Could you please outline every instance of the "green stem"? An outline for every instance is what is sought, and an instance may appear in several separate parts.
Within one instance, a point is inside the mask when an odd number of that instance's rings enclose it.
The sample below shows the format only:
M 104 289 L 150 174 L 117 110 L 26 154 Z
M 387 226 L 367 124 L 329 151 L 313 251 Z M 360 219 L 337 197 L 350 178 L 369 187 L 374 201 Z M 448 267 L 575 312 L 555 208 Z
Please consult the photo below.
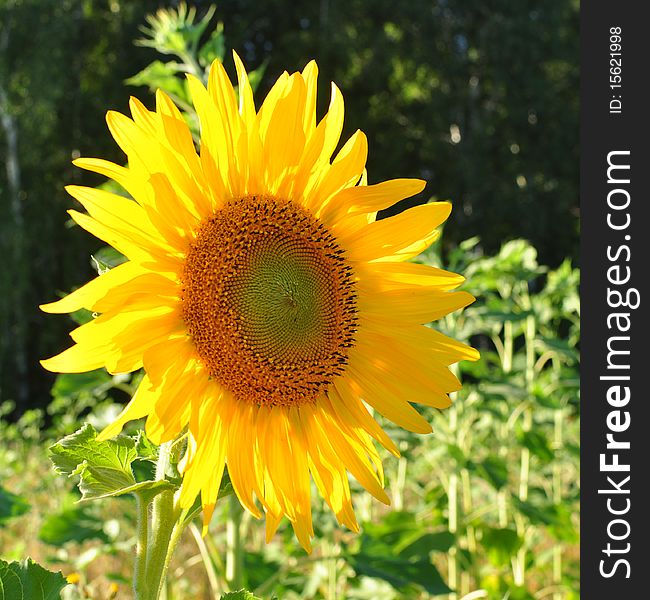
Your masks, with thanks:
M 471 520 L 468 516 L 473 512 L 473 504 L 471 478 L 470 471 L 464 467 L 461 471 L 461 478 L 463 494 L 463 518 L 466 524 L 467 549 L 473 556 L 477 551 L 476 530 Z M 472 578 L 475 584 L 480 579 L 476 565 L 472 560 L 471 567 L 471 573 L 466 574 Z
M 136 499 L 138 511 L 138 520 L 137 524 L 138 536 L 136 551 L 133 586 L 135 594 L 137 598 L 143 597 L 146 593 L 146 573 L 147 559 L 148 537 L 148 512 L 149 504 L 140 494 L 136 494 Z
M 404 457 L 400 457 L 397 462 L 397 471 L 393 486 L 393 502 L 394 510 L 399 511 L 403 510 L 403 494 L 406 482 L 406 474 L 407 462 Z
M 448 528 L 449 532 L 456 537 L 458 526 L 458 477 L 456 473 L 452 473 L 450 476 L 448 496 L 449 507 Z M 458 564 L 457 547 L 458 539 L 449 551 L 448 562 L 448 572 L 449 586 L 457 590 Z M 457 594 L 453 591 L 449 596 L 449 600 L 456 600 Z
M 560 454 L 562 447 L 562 437 L 563 417 L 562 410 L 560 409 L 555 411 L 554 420 L 554 441 L 555 459 L 553 467 L 553 500 L 556 505 L 560 505 L 562 501 L 562 476 L 560 458 Z M 561 600 L 564 596 L 561 589 L 562 577 L 562 558 L 563 548 L 561 544 L 556 544 L 553 550 L 553 583 L 558 587 L 558 591 L 554 592 L 553 596 L 553 600 Z
M 138 543 L 137 547 L 134 580 L 134 591 L 136 600 L 158 600 L 164 591 L 165 578 L 171 557 L 187 522 L 185 518 L 187 511 L 180 511 L 173 491 L 167 490 L 158 494 L 153 500 L 153 508 L 149 516 L 149 503 L 142 494 L 138 496 Z M 155 477 L 157 481 L 164 480 L 171 462 L 172 450 L 172 442 L 160 445 Z
M 514 343 L 513 326 L 511 321 L 506 321 L 504 324 L 504 341 L 503 345 L 504 349 L 504 355 L 502 363 L 502 368 L 505 373 L 509 373 L 512 369 L 513 357 Z
M 160 574 L 160 580 L 158 593 L 160 594 L 164 586 L 168 569 L 173 553 L 181 538 L 183 532 L 188 521 L 187 521 L 182 514 L 175 523 L 170 536 L 167 547 L 165 556 Z
M 203 539 L 210 554 L 210 557 L 217 571 L 218 576 L 223 580 L 226 580 L 225 573 L 225 567 L 224 563 L 222 559 L 222 551 L 218 549 L 211 535 L 208 535 Z
M 458 525 L 458 501 L 459 481 L 458 474 L 454 471 L 449 475 L 448 498 L 448 531 L 455 537 L 455 542 L 448 555 L 448 576 L 449 586 L 458 592 L 458 574 L 459 570 L 458 555 L 459 540 L 457 539 Z M 454 440 L 457 445 L 460 445 L 458 415 L 458 408 L 456 404 L 452 404 L 452 406 L 449 410 L 449 427 L 454 436 Z M 451 592 L 448 597 L 448 600 L 455 600 L 459 597 L 456 592 Z
M 243 559 L 240 527 L 243 510 L 235 495 L 229 497 L 229 513 L 226 532 L 227 538 L 226 577 L 230 584 L 231 590 L 239 590 L 243 585 L 242 577 L 243 575 Z
M 536 334 L 536 323 L 534 315 L 526 318 L 525 339 L 526 363 L 525 375 L 527 392 L 531 397 L 535 374 L 535 352 L 534 345 Z M 520 457 L 519 498 L 522 502 L 526 502 L 528 498 L 530 471 L 530 450 L 522 445 Z M 526 556 L 526 542 L 517 553 L 517 567 L 515 573 L 515 581 L 519 586 L 524 586 L 525 582 Z M 522 428 L 524 432 L 529 432 L 532 428 L 533 421 L 531 406 L 527 402 L 523 411 Z M 518 534 L 523 538 L 525 537 L 525 522 L 519 517 L 516 522 Z M 530 309 L 531 305 L 526 286 L 523 302 L 525 308 Z
M 174 493 L 170 491 L 164 491 L 155 497 L 153 503 L 151 530 L 151 536 L 147 560 L 147 592 L 153 600 L 158 598 L 163 584 L 165 567 L 171 536 L 175 526 L 176 520 L 174 513 Z M 171 442 L 160 445 L 159 456 L 156 466 L 155 480 L 164 480 L 171 459 Z

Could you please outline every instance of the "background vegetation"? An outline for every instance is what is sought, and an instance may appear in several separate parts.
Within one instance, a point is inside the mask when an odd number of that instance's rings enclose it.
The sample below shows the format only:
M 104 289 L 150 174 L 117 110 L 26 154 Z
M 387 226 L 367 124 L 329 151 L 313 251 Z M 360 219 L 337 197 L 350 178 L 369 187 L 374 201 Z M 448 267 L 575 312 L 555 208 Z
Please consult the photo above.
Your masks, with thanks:
M 455 207 L 441 244 L 421 259 L 464 273 L 479 302 L 439 326 L 481 347 L 481 363 L 460 366 L 466 384 L 451 410 L 431 413 L 435 435 L 424 438 L 393 431 L 405 458 L 386 460 L 393 507 L 388 513 L 360 494 L 357 508 L 365 524 L 361 537 L 341 532 L 316 501 L 319 542 L 312 557 L 304 556 L 286 529 L 270 547 L 262 544 L 261 527 L 226 501 L 205 543 L 191 529 L 180 551 L 170 586 L 170 598 L 207 598 L 244 585 L 264 598 L 419 598 L 447 594 L 451 600 L 481 589 L 479 597 L 577 599 L 578 431 L 578 272 L 574 267 L 578 246 L 577 179 L 578 66 L 577 1 L 525 2 L 321 0 L 317 3 L 224 1 L 197 43 L 198 61 L 226 53 L 225 68 L 235 73 L 228 49 L 236 48 L 250 69 L 258 69 L 258 99 L 282 70 L 299 70 L 313 56 L 319 61 L 323 110 L 331 79 L 345 92 L 347 134 L 360 127 L 369 135 L 369 182 L 403 176 L 427 178 L 428 188 L 416 201 L 451 198 Z M 0 0 L 0 155 L 6 168 L 0 174 L 0 406 L 0 558 L 11 560 L 29 555 L 80 579 L 65 591 L 71 597 L 127 597 L 133 530 L 131 501 L 120 498 L 101 506 L 78 504 L 75 484 L 51 473 L 44 448 L 88 418 L 99 428 L 128 397 L 134 381 L 99 373 L 54 378 L 40 369 L 38 359 L 63 349 L 71 322 L 39 314 L 35 306 L 92 278 L 91 256 L 112 260 L 90 236 L 70 231 L 65 210 L 74 203 L 62 190 L 64 183 L 101 184 L 101 180 L 69 165 L 74 156 L 98 156 L 123 161 L 102 120 L 107 108 L 126 111 L 129 93 L 152 105 L 151 88 L 159 85 L 182 100 L 185 90 L 163 62 L 184 60 L 169 53 L 197 42 L 201 31 L 186 21 L 181 28 L 159 28 L 154 47 L 132 45 L 145 19 L 160 3 L 87 0 Z M 198 15 L 210 17 L 209 6 L 195 1 Z

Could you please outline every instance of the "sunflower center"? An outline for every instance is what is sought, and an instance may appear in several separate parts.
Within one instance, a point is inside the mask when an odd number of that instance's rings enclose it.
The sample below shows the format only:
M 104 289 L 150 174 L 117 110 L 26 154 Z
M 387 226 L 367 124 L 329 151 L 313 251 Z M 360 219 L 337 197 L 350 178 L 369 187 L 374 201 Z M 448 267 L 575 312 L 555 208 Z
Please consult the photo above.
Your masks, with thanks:
M 345 368 L 348 349 L 353 345 L 357 322 L 356 297 L 352 273 L 334 237 L 307 211 L 294 203 L 267 196 L 248 196 L 234 199 L 199 225 L 197 235 L 188 252 L 182 276 L 182 315 L 200 357 L 212 377 L 239 399 L 261 405 L 297 405 L 314 400 Z

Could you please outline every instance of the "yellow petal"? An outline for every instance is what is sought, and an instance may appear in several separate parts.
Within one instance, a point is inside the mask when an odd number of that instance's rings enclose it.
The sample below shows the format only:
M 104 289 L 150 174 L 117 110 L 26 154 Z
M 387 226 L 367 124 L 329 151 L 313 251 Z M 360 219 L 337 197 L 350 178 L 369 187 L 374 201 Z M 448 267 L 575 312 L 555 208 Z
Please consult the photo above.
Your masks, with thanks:
M 322 171 L 322 176 L 306 194 L 310 195 L 308 205 L 317 215 L 321 212 L 323 206 L 327 204 L 332 196 L 344 188 L 352 186 L 358 182 L 365 167 L 368 151 L 367 138 L 363 132 L 357 130 L 341 149 L 335 158 L 330 168 Z
M 105 363 L 112 355 L 112 349 L 107 345 L 103 345 L 89 349 L 76 343 L 75 345 L 52 358 L 40 361 L 41 365 L 46 369 L 53 372 L 62 373 L 80 373 L 97 369 L 103 367 Z
M 380 210 L 390 207 L 399 201 L 412 196 L 420 192 L 424 189 L 426 182 L 416 179 L 395 179 L 369 186 L 356 186 L 344 189 L 335 195 L 324 207 L 320 216 L 324 222 L 333 225 L 346 216 L 352 216 L 364 213 L 375 213 Z
M 95 304 L 115 287 L 132 280 L 144 271 L 138 263 L 126 262 L 111 269 L 59 300 L 51 303 L 40 305 L 41 310 L 48 313 L 70 313 L 83 308 L 94 310 Z
M 314 131 L 316 126 L 316 112 L 317 88 L 318 68 L 316 62 L 313 60 L 307 64 L 302 73 L 302 76 L 305 82 L 307 90 L 307 95 L 305 103 L 304 119 L 303 128 L 305 133 L 306 139 L 310 138 Z
M 132 398 L 114 421 L 100 432 L 97 437 L 97 441 L 104 441 L 116 436 L 120 433 L 127 422 L 144 417 L 153 409 L 159 397 L 157 391 L 151 389 L 151 384 L 146 373 Z
M 367 371 L 364 367 L 353 363 L 353 355 L 348 366 L 351 387 L 357 395 L 361 397 L 381 414 L 398 425 L 414 433 L 427 434 L 432 432 L 431 425 L 409 404 L 402 397 L 399 391 L 394 389 L 389 383 L 383 380 L 375 373 Z
M 246 70 L 238 54 L 233 49 L 233 56 L 236 67 L 238 79 L 239 111 L 245 124 L 249 127 L 253 125 L 256 113 L 253 97 L 253 94 Z
M 228 432 L 228 438 L 227 463 L 232 484 L 243 506 L 247 509 L 257 518 L 261 518 L 261 513 L 254 500 L 253 493 L 260 498 L 264 497 L 261 488 L 260 471 L 256 465 L 257 448 L 256 429 L 257 408 L 247 403 L 239 403 L 231 398 L 231 402 L 238 407 L 233 412 L 232 418 Z
M 396 289 L 383 292 L 368 293 L 368 289 L 360 282 L 359 287 L 358 310 L 365 318 L 380 319 L 395 323 L 410 323 L 425 324 L 440 318 L 474 302 L 475 298 L 467 292 L 461 291 L 449 292 L 427 287 L 407 289 Z
M 221 481 L 225 464 L 226 442 L 226 433 L 231 413 L 231 408 L 228 403 L 223 401 L 222 395 L 208 392 L 201 403 L 196 403 L 197 409 L 192 416 L 190 423 L 190 436 L 196 440 L 196 450 L 190 460 L 185 462 L 183 472 L 183 481 L 179 501 L 181 507 L 187 508 L 191 507 L 198 494 L 202 492 L 202 502 L 210 507 L 217 500 L 214 495 L 215 480 Z
M 361 279 L 369 280 L 369 286 L 378 291 L 384 291 L 398 289 L 405 290 L 411 288 L 435 288 L 441 291 L 453 290 L 464 282 L 465 278 L 461 275 L 424 264 L 387 262 L 374 262 L 356 266 L 356 270 Z
M 393 442 L 370 414 L 361 401 L 351 390 L 345 378 L 341 377 L 336 379 L 329 397 L 333 407 L 337 414 L 338 418 L 345 422 L 351 427 L 358 426 L 362 427 L 396 457 L 400 456 L 399 451 Z
M 347 249 L 350 260 L 359 261 L 369 261 L 389 257 L 417 242 L 430 237 L 433 231 L 448 218 L 451 210 L 451 204 L 446 202 L 438 202 L 414 207 L 392 217 L 371 223 L 359 229 L 345 226 L 347 222 L 343 221 L 331 229 L 343 246 Z

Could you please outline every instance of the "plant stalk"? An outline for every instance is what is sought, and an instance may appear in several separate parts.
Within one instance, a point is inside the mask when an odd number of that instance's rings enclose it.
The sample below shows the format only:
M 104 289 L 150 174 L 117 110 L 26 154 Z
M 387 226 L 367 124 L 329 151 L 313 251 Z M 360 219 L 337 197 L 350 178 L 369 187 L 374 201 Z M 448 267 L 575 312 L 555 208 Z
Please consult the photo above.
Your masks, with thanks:
M 243 510 L 236 497 L 233 494 L 229 499 L 229 511 L 226 530 L 227 543 L 226 566 L 226 578 L 230 585 L 231 590 L 237 590 L 243 587 L 243 558 L 240 526 Z
M 136 557 L 135 561 L 133 585 L 136 598 L 144 597 L 147 591 L 146 582 L 146 575 L 148 540 L 149 530 L 148 532 L 149 504 L 141 495 L 137 493 L 136 498 L 138 513 L 138 520 L 137 525 L 138 537 L 136 549 Z
M 152 502 L 146 501 L 143 495 L 138 495 L 138 542 L 136 552 L 134 583 L 135 600 L 158 600 L 165 591 L 164 584 L 171 557 L 186 524 L 186 511 L 179 510 L 174 492 L 169 489 L 156 495 Z M 156 481 L 164 480 L 171 462 L 172 450 L 172 442 L 167 442 L 160 446 L 155 476 Z M 154 507 L 149 511 L 150 503 Z

